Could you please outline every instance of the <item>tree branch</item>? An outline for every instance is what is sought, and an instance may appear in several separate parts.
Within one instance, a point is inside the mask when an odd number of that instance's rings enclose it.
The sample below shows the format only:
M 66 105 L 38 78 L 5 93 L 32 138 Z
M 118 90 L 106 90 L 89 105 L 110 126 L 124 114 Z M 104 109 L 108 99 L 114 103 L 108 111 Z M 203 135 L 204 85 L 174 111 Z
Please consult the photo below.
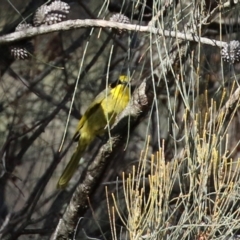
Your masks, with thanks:
M 101 148 L 99 152 L 94 160 L 89 166 L 87 170 L 83 173 L 82 180 L 75 192 L 62 218 L 59 222 L 55 232 L 51 239 L 67 239 L 72 238 L 76 230 L 76 227 L 80 218 L 83 217 L 88 207 L 88 199 L 94 192 L 99 183 L 98 179 L 101 177 L 104 172 L 109 161 L 111 161 L 118 150 L 124 143 L 128 135 L 128 123 L 130 117 L 130 130 L 132 131 L 138 124 L 148 112 L 148 111 L 152 104 L 153 100 L 153 94 L 151 81 L 147 81 L 145 80 L 134 92 L 130 103 L 129 104 L 119 117 L 116 124 L 112 127 L 111 132 L 112 132 L 111 137 Z
M 188 33 L 182 33 L 178 31 L 172 31 L 164 30 L 149 26 L 143 26 L 132 24 L 127 24 L 114 22 L 103 20 L 88 19 L 82 20 L 76 19 L 78 20 L 70 20 L 48 26 L 43 26 L 30 28 L 26 30 L 14 32 L 0 37 L 0 44 L 4 44 L 13 42 L 18 41 L 23 39 L 58 31 L 66 31 L 72 29 L 76 29 L 86 27 L 112 28 L 128 30 L 129 31 L 134 31 L 138 32 L 149 33 L 162 36 L 175 38 L 185 40 L 197 42 L 214 46 L 223 47 L 226 43 L 221 41 L 213 40 L 208 38 L 200 37 L 196 35 Z

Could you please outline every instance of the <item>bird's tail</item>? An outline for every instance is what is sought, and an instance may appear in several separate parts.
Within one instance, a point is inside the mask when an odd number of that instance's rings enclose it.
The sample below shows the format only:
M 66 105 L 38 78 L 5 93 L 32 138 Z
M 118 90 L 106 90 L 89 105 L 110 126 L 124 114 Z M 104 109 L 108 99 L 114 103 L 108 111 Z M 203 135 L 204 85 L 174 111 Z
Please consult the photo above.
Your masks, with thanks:
M 58 189 L 64 189 L 67 185 L 68 183 L 71 179 L 78 167 L 79 162 L 82 155 L 87 147 L 91 142 L 93 138 L 91 138 L 88 136 L 81 136 L 77 147 L 69 162 L 65 168 L 61 176 L 58 181 L 57 186 Z

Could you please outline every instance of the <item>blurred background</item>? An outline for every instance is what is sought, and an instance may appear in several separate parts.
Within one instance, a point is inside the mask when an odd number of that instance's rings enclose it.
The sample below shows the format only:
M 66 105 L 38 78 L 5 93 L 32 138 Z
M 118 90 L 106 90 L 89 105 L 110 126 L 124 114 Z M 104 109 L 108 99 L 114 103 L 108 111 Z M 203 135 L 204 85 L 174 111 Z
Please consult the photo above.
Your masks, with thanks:
M 154 100 L 146 116 L 131 133 L 123 146 L 105 168 L 97 187 L 89 200 L 89 208 L 81 219 L 74 239 L 236 239 L 239 226 L 238 206 L 239 202 L 238 172 L 239 138 L 238 81 L 240 65 L 237 61 L 238 53 L 232 53 L 236 61 L 222 61 L 220 47 L 152 34 L 148 32 L 115 32 L 107 28 L 81 28 L 72 30 L 51 33 L 20 41 L 0 45 L 0 212 L 0 239 L 49 239 L 72 196 L 82 174 L 94 159 L 99 149 L 104 144 L 104 139 L 98 138 L 91 144 L 81 160 L 77 170 L 67 189 L 60 191 L 56 189 L 56 183 L 76 147 L 76 143 L 69 145 L 74 134 L 79 119 L 97 94 L 103 90 L 121 74 L 125 74 L 131 77 L 131 85 L 134 90 L 145 80 L 154 85 Z M 63 20 L 78 19 L 102 19 L 109 20 L 113 14 L 121 13 L 129 18 L 129 23 L 145 26 L 153 26 L 160 29 L 188 33 L 193 33 L 210 39 L 221 40 L 228 43 L 239 38 L 239 4 L 208 0 L 185 1 L 177 0 L 106 1 L 64 0 L 69 6 L 69 12 Z M 37 9 L 44 4 L 50 5 L 53 1 L 15 0 L 2 0 L 0 10 L 0 30 L 2 35 L 14 32 L 19 23 L 24 22 L 33 24 Z M 133 214 L 124 190 L 123 171 L 126 177 L 133 173 L 131 180 L 139 183 L 130 191 L 129 196 L 139 189 L 144 189 L 138 210 L 146 221 L 132 226 L 129 220 Z M 154 162 L 153 156 L 158 159 L 157 151 L 162 152 L 161 161 L 167 166 L 163 177 L 159 172 L 162 165 Z M 156 185 L 159 196 L 153 199 L 150 176 L 157 175 Z M 25 44 L 32 45 L 27 50 L 29 56 L 22 60 L 20 48 Z M 119 207 L 114 219 L 109 218 L 109 209 Z M 144 170 L 134 178 L 133 167 Z M 237 98 L 228 105 L 224 105 L 233 95 Z M 116 234 L 114 238 L 110 226 L 115 224 Z M 159 169 L 153 175 L 153 168 L 159 165 Z M 148 205 L 147 201 L 155 201 L 155 205 Z M 150 208 L 154 209 L 150 214 L 146 214 Z M 112 192 L 117 200 L 114 204 Z M 217 228 L 211 227 L 215 224 L 219 224 Z M 238 52 L 238 43 L 234 49 Z M 232 226 L 224 229 L 225 225 Z

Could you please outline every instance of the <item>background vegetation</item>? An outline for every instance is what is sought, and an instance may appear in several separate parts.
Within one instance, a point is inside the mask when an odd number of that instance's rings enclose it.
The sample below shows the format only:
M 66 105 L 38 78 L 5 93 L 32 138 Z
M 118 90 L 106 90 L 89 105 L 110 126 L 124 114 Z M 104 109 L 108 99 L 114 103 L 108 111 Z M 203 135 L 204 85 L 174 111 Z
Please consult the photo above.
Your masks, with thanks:
M 12 40 L 3 40 L 4 36 L 12 33 L 20 22 L 33 23 L 34 15 L 40 6 L 51 1 L 13 0 L 2 0 L 0 10 L 0 75 L 0 239 L 192 239 L 238 239 L 240 226 L 239 213 L 240 198 L 239 179 L 239 91 L 238 75 L 240 70 L 238 61 L 239 49 L 238 42 L 228 44 L 239 37 L 239 5 L 238 1 L 186 0 L 109 1 L 81 0 L 64 1 L 71 6 L 65 20 L 86 19 L 96 19 L 93 25 L 68 30 L 62 21 L 60 31 L 53 31 L 45 25 L 48 34 L 36 34 L 31 38 L 20 40 L 16 34 Z M 111 135 L 113 143 L 108 141 L 109 135 L 95 140 L 89 147 L 81 161 L 78 169 L 67 189 L 61 191 L 56 189 L 57 181 L 76 146 L 71 141 L 77 122 L 95 96 L 122 73 L 129 75 L 132 79 L 133 97 L 132 103 L 119 119 Z M 115 12 L 121 12 L 128 16 L 133 29 L 123 31 L 120 35 L 99 19 L 108 20 Z M 16 59 L 16 51 L 10 50 L 31 41 L 34 50 L 26 60 Z M 122 25 L 114 21 L 116 29 L 121 29 Z M 100 28 L 94 24 L 99 21 Z

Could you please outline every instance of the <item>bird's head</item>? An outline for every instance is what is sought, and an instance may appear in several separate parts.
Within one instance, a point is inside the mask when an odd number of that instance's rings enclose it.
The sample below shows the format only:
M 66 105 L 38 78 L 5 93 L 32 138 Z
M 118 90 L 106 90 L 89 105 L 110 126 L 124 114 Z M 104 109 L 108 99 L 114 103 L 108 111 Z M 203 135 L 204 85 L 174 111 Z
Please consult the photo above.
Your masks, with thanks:
M 126 75 L 120 75 L 118 81 L 119 79 L 120 83 L 125 84 L 130 82 L 130 77 Z

